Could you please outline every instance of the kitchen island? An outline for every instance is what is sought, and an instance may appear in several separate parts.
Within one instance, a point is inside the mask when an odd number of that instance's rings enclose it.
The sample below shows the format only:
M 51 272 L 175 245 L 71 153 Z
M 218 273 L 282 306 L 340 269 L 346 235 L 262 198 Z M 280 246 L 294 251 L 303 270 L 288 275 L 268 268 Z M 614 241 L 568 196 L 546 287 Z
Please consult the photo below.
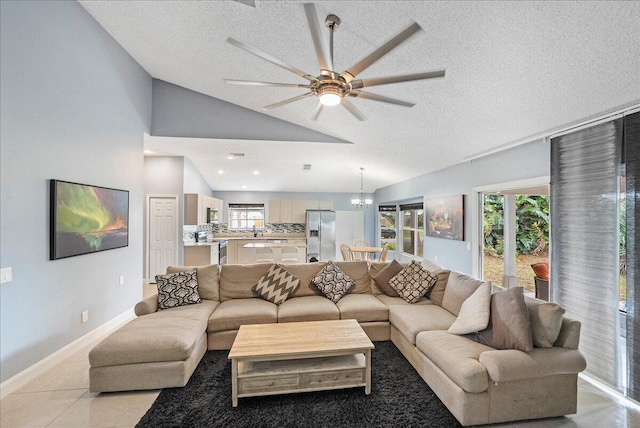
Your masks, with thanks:
M 243 245 L 238 250 L 238 264 L 249 264 L 258 263 L 262 260 L 268 259 L 271 257 L 273 262 L 280 263 L 304 263 L 306 260 L 306 244 L 301 243 L 299 239 L 294 242 L 289 242 L 285 239 L 284 242 L 270 241 L 272 242 L 250 242 Z

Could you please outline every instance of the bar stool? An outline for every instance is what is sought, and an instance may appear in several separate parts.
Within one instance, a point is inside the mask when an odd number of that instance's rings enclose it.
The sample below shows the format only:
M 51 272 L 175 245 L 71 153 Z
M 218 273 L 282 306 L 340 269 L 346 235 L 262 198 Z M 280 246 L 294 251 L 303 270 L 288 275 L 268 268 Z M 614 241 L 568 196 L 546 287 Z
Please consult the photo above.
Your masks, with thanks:
M 256 251 L 256 263 L 273 263 L 274 259 L 273 252 L 271 248 L 257 248 Z
M 281 250 L 281 259 L 282 263 L 298 263 L 298 252 L 296 247 L 290 246 L 288 247 L 283 247 Z

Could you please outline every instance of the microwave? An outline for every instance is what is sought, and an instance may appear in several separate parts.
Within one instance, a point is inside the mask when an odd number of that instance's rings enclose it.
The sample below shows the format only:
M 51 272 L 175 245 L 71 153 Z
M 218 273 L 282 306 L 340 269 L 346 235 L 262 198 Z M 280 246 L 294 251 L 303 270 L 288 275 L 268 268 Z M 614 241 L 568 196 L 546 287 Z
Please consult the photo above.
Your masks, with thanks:
M 207 210 L 206 219 L 207 223 L 218 223 L 219 221 L 219 215 L 218 210 L 210 208 L 207 208 Z

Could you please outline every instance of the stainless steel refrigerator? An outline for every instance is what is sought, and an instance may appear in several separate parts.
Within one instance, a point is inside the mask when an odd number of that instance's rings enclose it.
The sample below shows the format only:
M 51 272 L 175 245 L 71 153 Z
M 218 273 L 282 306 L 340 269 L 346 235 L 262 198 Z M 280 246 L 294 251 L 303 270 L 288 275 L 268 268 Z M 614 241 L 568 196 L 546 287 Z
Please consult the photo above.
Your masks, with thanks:
M 306 215 L 307 258 L 307 262 L 335 260 L 335 225 L 336 215 L 335 211 L 321 210 L 307 210 Z

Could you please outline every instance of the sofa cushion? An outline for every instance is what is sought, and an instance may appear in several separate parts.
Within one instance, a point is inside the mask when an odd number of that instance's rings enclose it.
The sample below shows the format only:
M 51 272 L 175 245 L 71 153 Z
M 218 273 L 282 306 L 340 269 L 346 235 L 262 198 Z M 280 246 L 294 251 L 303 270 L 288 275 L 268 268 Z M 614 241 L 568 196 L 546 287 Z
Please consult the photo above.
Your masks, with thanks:
M 384 294 L 379 295 L 375 296 L 377 298 L 387 306 L 398 305 L 424 305 L 426 304 L 429 305 L 433 303 L 425 297 L 421 297 L 416 303 L 410 304 L 400 297 L 394 297 L 388 296 Z
M 486 391 L 489 385 L 489 379 L 486 367 L 478 360 L 483 353 L 494 349 L 487 346 L 473 341 L 461 336 L 455 335 L 442 331 L 425 331 L 418 334 L 416 340 L 416 347 L 450 379 L 464 391 L 472 393 L 478 393 Z
M 451 272 L 449 275 L 442 302 L 442 307 L 451 313 L 457 316 L 464 301 L 475 292 L 478 287 L 484 282 L 482 281 L 457 272 Z
M 183 361 L 189 357 L 198 341 L 205 331 L 209 317 L 219 303 L 207 300 L 199 304 L 178 307 L 164 310 L 138 317 L 118 329 L 106 337 L 90 351 L 89 356 L 91 367 L 97 367 L 150 362 Z
M 435 304 L 441 306 L 449 276 L 451 271 L 440 266 L 428 260 L 424 259 L 422 263 L 424 267 L 436 275 L 438 279 L 437 280 L 433 287 L 430 288 L 426 295 L 427 298 L 431 300 Z
M 311 279 L 316 276 L 319 271 L 326 265 L 326 262 L 319 262 L 315 263 L 287 264 L 279 264 L 290 273 L 300 279 L 300 286 L 294 291 L 290 297 L 313 296 L 319 295 L 321 294 L 317 288 L 311 284 Z
M 320 321 L 325 320 L 336 320 L 340 319 L 340 313 L 338 307 L 333 302 L 322 296 L 305 296 L 301 297 L 292 297 L 277 307 L 278 322 Z
M 367 261 L 336 261 L 335 265 L 339 268 L 350 278 L 354 281 L 354 286 L 348 290 L 348 294 L 371 294 L 371 285 L 370 287 L 371 278 Z
M 526 352 L 532 351 L 533 347 L 529 312 L 524 301 L 523 287 L 515 287 L 513 288 L 504 290 L 492 295 L 491 300 L 491 314 L 489 327 L 477 335 L 479 342 L 497 349 L 517 349 Z
M 416 344 L 416 335 L 422 331 L 441 330 L 446 330 L 452 325 L 456 317 L 438 305 L 413 305 L 394 305 L 389 307 L 389 320 L 393 326 L 399 330 L 411 343 Z
M 369 294 L 346 294 L 336 305 L 340 312 L 340 319 L 354 319 L 360 322 L 388 321 L 388 307 L 374 296 Z
M 197 271 L 195 268 L 190 270 L 169 274 L 155 276 L 158 290 L 158 309 L 163 310 L 181 306 L 201 303 L 202 300 L 198 292 Z
M 208 265 L 206 266 L 171 266 L 167 267 L 167 273 L 175 273 L 196 268 L 197 270 L 198 291 L 202 299 L 220 301 L 219 292 L 219 265 Z
M 347 275 L 333 262 L 329 261 L 325 267 L 321 269 L 318 273 L 312 280 L 312 284 L 316 286 L 328 299 L 335 303 L 339 301 L 341 297 L 345 295 L 356 283 Z
M 238 299 L 228 300 L 220 303 L 209 319 L 208 328 L 209 332 L 236 330 L 243 324 L 252 324 L 277 323 L 277 305 L 259 298 L 249 298 L 247 299 Z
M 436 282 L 437 278 L 434 274 L 427 270 L 417 260 L 412 260 L 409 265 L 403 269 L 389 281 L 389 284 L 397 291 L 398 295 L 410 303 L 414 303 L 418 301 L 420 297 L 424 296 L 427 292 Z
M 295 290 L 299 286 L 300 280 L 288 272 L 283 268 L 277 265 L 273 265 L 266 275 L 265 274 L 251 290 L 259 297 L 278 305 L 284 302 Z
M 372 277 L 381 292 L 389 296 L 395 297 L 399 297 L 399 294 L 397 292 L 389 283 L 390 280 L 403 270 L 403 266 L 395 260 L 393 260 L 378 273 Z
M 559 335 L 562 325 L 563 320 L 564 308 L 554 303 L 546 302 L 536 299 L 525 297 L 525 301 L 530 316 L 532 339 L 534 347 L 548 348 L 552 347 Z
M 448 331 L 449 333 L 461 335 L 476 333 L 487 328 L 489 322 L 490 316 L 491 288 L 491 284 L 485 282 L 468 298 L 463 302 L 458 316 L 453 324 Z
M 226 264 L 221 267 L 220 274 L 220 300 L 221 302 L 233 299 L 240 299 L 253 298 L 254 295 L 251 289 L 258 281 L 262 277 L 266 274 L 273 264 L 269 263 L 264 263 L 260 264 L 240 265 Z

